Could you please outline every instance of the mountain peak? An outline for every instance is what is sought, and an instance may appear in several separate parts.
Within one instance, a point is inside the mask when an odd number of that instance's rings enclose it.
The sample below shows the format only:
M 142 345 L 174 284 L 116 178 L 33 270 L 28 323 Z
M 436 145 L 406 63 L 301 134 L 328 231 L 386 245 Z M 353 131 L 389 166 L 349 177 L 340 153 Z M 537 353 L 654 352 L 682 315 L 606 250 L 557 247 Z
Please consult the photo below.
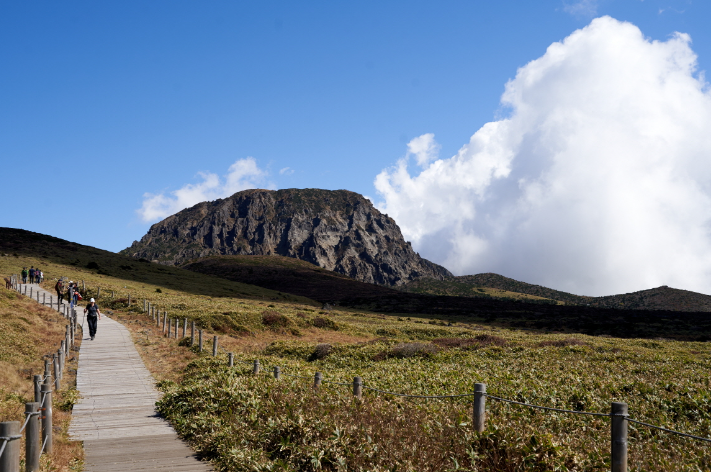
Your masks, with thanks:
M 155 260 L 167 264 L 180 265 L 194 259 L 215 255 L 278 255 L 297 258 L 365 282 L 394 286 L 424 277 L 439 279 L 452 275 L 446 269 L 420 257 L 404 239 L 399 228 L 393 219 L 377 210 L 368 199 L 357 193 L 345 190 L 299 189 L 267 190 L 252 189 L 239 192 L 227 198 L 198 204 L 173 215 L 154 225 L 142 239 L 120 253 L 134 257 Z

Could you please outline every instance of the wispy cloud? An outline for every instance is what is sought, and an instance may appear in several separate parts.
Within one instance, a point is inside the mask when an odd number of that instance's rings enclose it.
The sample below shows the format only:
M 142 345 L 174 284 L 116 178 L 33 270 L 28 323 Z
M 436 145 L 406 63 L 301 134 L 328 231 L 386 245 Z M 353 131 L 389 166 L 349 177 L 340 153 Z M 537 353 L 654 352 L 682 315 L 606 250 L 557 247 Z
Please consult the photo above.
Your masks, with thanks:
M 211 172 L 198 172 L 197 176 L 202 180 L 194 184 L 186 184 L 177 190 L 155 194 L 147 192 L 143 196 L 143 205 L 137 212 L 142 221 L 147 223 L 157 221 L 203 201 L 209 201 L 229 196 L 241 190 L 262 186 L 273 188 L 273 184 L 266 182 L 267 172 L 259 168 L 256 161 L 252 156 L 234 162 L 229 168 L 226 174 L 221 177 Z
M 279 174 L 282 175 L 290 175 L 294 173 L 295 171 L 289 167 L 285 167 L 281 169 L 280 168 Z
M 575 16 L 580 17 L 592 17 L 597 15 L 597 11 L 599 4 L 599 0 L 578 0 L 573 2 L 565 1 L 563 3 L 563 10 L 568 13 Z

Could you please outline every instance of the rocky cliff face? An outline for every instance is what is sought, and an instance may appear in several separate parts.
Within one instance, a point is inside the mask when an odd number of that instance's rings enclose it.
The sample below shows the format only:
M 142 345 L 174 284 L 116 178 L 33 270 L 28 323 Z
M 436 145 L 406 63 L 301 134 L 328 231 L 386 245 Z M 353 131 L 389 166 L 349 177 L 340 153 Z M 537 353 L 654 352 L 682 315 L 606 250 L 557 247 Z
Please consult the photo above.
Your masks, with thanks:
M 393 219 L 381 213 L 366 199 L 358 194 L 343 190 L 333 191 L 314 189 L 289 189 L 276 191 L 262 190 L 249 190 L 237 193 L 228 198 L 199 204 L 173 215 L 154 225 L 142 239 L 120 253 L 127 255 L 177 265 L 199 258 L 214 255 L 279 255 L 297 258 L 365 282 L 394 286 L 423 277 L 441 279 L 452 274 L 446 269 L 420 257 L 403 238 L 399 228 Z

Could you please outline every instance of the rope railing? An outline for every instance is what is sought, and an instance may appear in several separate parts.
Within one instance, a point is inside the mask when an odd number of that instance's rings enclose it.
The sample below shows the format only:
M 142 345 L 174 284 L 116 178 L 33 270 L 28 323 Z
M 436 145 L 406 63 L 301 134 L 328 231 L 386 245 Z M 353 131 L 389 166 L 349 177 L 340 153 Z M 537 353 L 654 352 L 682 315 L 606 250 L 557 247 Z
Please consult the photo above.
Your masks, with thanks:
M 537 409 L 566 413 L 579 414 L 583 415 L 598 416 L 610 416 L 610 414 L 606 413 L 585 412 L 585 411 L 563 409 L 548 407 L 526 403 L 503 398 L 495 396 L 489 394 L 485 394 L 486 397 L 498 401 L 525 406 Z
M 282 376 L 305 380 L 314 381 L 314 388 L 318 389 L 322 385 L 326 386 L 330 385 L 353 387 L 353 394 L 358 400 L 362 399 L 362 390 L 367 390 L 384 395 L 406 398 L 425 399 L 457 399 L 473 397 L 474 401 L 473 425 L 476 431 L 481 432 L 485 430 L 486 418 L 485 399 L 489 398 L 495 401 L 546 411 L 595 417 L 609 417 L 612 422 L 611 426 L 612 432 L 612 463 L 614 472 L 626 472 L 627 454 L 627 439 L 628 422 L 685 437 L 711 443 L 711 438 L 707 438 L 677 431 L 643 422 L 629 417 L 627 413 L 627 404 L 620 402 L 612 402 L 611 413 L 592 412 L 543 406 L 504 398 L 486 393 L 486 384 L 475 384 L 475 391 L 468 393 L 440 395 L 412 394 L 390 391 L 368 385 L 359 377 L 354 378 L 353 384 L 324 379 L 321 373 L 317 372 L 311 377 L 283 371 L 279 366 L 272 366 L 274 378 L 278 379 Z M 253 374 L 271 375 L 258 360 L 251 361 L 242 359 L 235 359 L 233 353 L 228 352 L 221 344 L 218 349 L 213 351 L 213 357 L 217 351 L 227 354 L 230 364 L 235 362 L 254 366 Z M 160 311 L 157 316 L 153 312 L 153 319 L 158 322 L 160 328 Z M 194 343 L 194 335 L 191 330 L 191 347 Z M 145 299 L 144 306 L 151 306 Z M 147 314 L 151 315 L 151 310 L 147 310 Z M 165 330 L 165 318 L 162 325 Z M 201 339 L 203 330 L 199 330 Z M 196 325 L 193 320 L 193 330 Z
M 20 439 L 22 438 L 22 435 L 14 435 L 10 436 L 6 436 L 0 437 L 0 441 L 4 441 L 1 447 L 0 448 L 0 457 L 1 457 L 8 443 L 13 440 Z
M 34 388 L 35 402 L 25 403 L 25 413 L 26 417 L 21 427 L 18 421 L 0 422 L 0 456 L 3 465 L 10 464 L 11 470 L 19 470 L 20 460 L 20 446 L 7 447 L 11 441 L 21 439 L 24 435 L 26 439 L 25 454 L 25 462 L 27 470 L 39 470 L 39 460 L 41 453 L 52 453 L 52 434 L 53 430 L 52 421 L 52 388 L 59 392 L 66 357 L 74 345 L 76 332 L 76 310 L 70 310 L 65 304 L 60 306 L 58 297 L 55 308 L 54 296 L 49 293 L 49 303 L 47 303 L 47 292 L 40 286 L 34 287 L 30 284 L 15 283 L 13 288 L 21 294 L 24 287 L 26 296 L 29 284 L 30 288 L 29 298 L 43 305 L 54 308 L 70 322 L 66 327 L 65 335 L 57 352 L 44 356 L 44 373 L 34 376 L 33 382 Z M 42 445 L 40 449 L 40 436 L 42 440 Z

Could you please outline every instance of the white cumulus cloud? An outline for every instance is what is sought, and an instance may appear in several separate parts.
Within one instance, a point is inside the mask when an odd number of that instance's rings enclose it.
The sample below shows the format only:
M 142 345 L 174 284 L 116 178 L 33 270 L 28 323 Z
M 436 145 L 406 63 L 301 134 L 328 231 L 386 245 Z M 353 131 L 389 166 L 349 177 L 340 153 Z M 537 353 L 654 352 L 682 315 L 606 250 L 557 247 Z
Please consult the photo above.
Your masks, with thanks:
M 394 217 L 422 255 L 445 265 L 457 274 L 494 271 L 514 278 L 580 294 L 593 295 L 620 293 L 664 285 L 711 293 L 711 95 L 701 73 L 696 72 L 696 58 L 688 35 L 676 33 L 664 42 L 647 40 L 635 25 L 602 16 L 563 40 L 550 45 L 544 55 L 519 69 L 515 77 L 507 83 L 501 102 L 510 112 L 510 117 L 483 125 L 454 157 L 434 160 L 415 172 L 408 168 L 409 155 L 376 176 L 375 185 L 382 199 L 378 207 Z M 433 136 L 410 142 L 414 146 L 424 140 L 435 146 Z
M 256 161 L 252 156 L 234 162 L 228 169 L 227 174 L 221 177 L 214 173 L 208 172 L 198 172 L 197 176 L 202 180 L 195 184 L 187 184 L 177 190 L 155 194 L 151 193 L 144 193 L 142 207 L 137 210 L 141 220 L 148 223 L 160 220 L 203 201 L 209 201 L 227 197 L 239 191 L 264 185 L 270 188 L 274 186 L 266 182 L 267 173 L 258 166 Z

